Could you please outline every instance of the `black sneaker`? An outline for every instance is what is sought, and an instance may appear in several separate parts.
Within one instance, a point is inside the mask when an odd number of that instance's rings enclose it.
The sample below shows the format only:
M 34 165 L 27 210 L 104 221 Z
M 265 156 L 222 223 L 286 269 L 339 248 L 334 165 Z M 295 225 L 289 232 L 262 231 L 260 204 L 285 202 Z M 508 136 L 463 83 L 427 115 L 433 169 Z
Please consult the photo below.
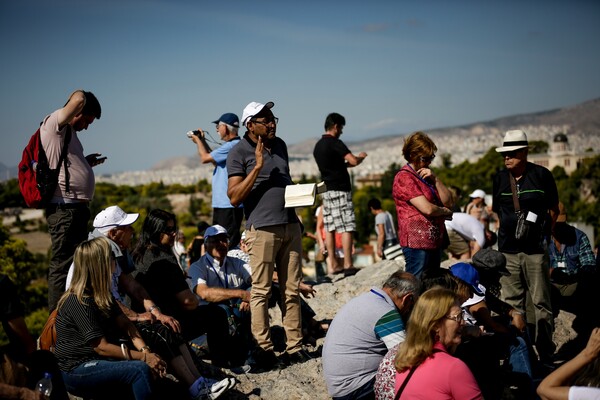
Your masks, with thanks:
M 302 349 L 298 351 L 293 353 L 287 353 L 282 357 L 286 363 L 286 364 L 290 365 L 302 363 L 312 359 L 312 358 L 306 351 Z
M 254 351 L 253 355 L 254 363 L 250 371 L 252 373 L 256 373 L 269 371 L 279 369 L 285 368 L 285 364 L 275 355 L 274 351 L 270 350 L 266 350 L 259 348 Z

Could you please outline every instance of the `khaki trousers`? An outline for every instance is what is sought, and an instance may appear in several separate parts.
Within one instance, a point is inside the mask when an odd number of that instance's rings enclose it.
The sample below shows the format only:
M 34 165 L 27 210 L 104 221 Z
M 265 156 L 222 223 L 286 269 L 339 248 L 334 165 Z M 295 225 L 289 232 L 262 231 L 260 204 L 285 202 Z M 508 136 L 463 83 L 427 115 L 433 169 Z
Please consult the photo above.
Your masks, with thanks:
M 246 236 L 252 274 L 251 305 L 251 327 L 253 335 L 262 349 L 267 350 L 273 350 L 273 344 L 271 339 L 268 308 L 268 300 L 271 295 L 273 272 L 277 271 L 278 280 L 281 289 L 283 326 L 286 334 L 286 352 L 291 353 L 301 350 L 302 338 L 302 330 L 299 285 L 302 279 L 301 258 L 302 245 L 301 240 L 302 235 L 299 222 L 258 228 L 251 227 Z

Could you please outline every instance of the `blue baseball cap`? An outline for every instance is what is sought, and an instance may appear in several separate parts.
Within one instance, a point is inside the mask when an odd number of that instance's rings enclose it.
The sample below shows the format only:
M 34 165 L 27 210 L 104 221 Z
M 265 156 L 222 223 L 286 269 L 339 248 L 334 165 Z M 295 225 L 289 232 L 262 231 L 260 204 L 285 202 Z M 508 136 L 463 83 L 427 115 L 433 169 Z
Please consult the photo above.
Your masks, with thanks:
M 227 230 L 223 227 L 222 226 L 217 224 L 209 227 L 205 230 L 204 235 L 204 239 L 206 239 L 213 236 L 222 235 L 222 234 L 227 235 Z
M 239 127 L 239 119 L 237 115 L 233 113 L 225 113 L 217 120 L 212 122 L 215 124 L 219 124 L 221 122 L 235 127 Z
M 471 286 L 476 294 L 481 296 L 485 294 L 481 289 L 479 283 L 479 273 L 472 265 L 467 263 L 462 262 L 454 264 L 450 267 L 450 271 L 452 275 L 460 279 Z

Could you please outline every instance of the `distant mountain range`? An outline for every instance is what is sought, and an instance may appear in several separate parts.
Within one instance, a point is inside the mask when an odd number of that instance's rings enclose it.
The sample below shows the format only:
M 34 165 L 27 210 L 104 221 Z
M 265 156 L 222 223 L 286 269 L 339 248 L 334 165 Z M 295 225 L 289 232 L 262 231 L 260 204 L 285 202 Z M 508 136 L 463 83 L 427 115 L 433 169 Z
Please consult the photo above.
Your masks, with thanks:
M 574 134 L 588 136 L 586 135 L 596 136 L 600 134 L 600 98 L 573 106 L 546 111 L 504 117 L 484 122 L 479 122 L 453 127 L 430 129 L 426 130 L 427 134 L 432 136 L 445 135 L 462 135 L 466 132 L 499 132 L 503 135 L 505 131 L 521 127 L 552 126 L 569 126 L 569 136 Z M 349 147 L 358 147 L 367 150 L 377 148 L 384 144 L 388 146 L 403 143 L 404 136 L 412 132 L 406 132 L 357 141 L 345 141 Z M 315 137 L 293 145 L 289 145 L 289 153 L 294 155 L 311 154 L 318 137 Z M 499 142 L 495 144 L 500 146 Z
M 551 141 L 556 133 L 567 133 L 572 151 L 583 151 L 589 148 L 596 150 L 600 147 L 600 97 L 573 106 L 540 112 L 503 117 L 489 121 L 477 122 L 454 127 L 427 129 L 426 131 L 438 145 L 440 154 L 446 152 L 452 154 L 453 164 L 467 159 L 474 160 L 483 154 L 492 146 L 500 146 L 505 130 L 521 128 L 527 132 L 530 140 L 540 140 Z M 361 167 L 362 173 L 370 173 L 385 170 L 390 163 L 401 159 L 401 150 L 404 138 L 410 131 L 356 141 L 344 141 L 353 150 L 365 151 L 369 153 L 368 164 Z M 292 161 L 305 162 L 296 168 L 308 169 L 301 173 L 315 174 L 314 166 L 306 166 L 312 161 L 312 152 L 315 144 L 319 137 L 315 137 L 287 146 Z M 165 159 L 155 164 L 147 174 L 176 168 L 181 169 L 199 170 L 198 157 L 194 155 Z M 6 180 L 8 176 L 13 177 L 17 176 L 17 166 L 8 167 L 0 162 L 0 181 Z M 201 173 L 210 177 L 210 170 L 202 167 Z M 142 178 L 154 180 L 163 178 Z M 137 175 L 145 173 L 139 170 Z
M 568 107 L 533 113 L 509 116 L 483 122 L 479 122 L 453 127 L 430 129 L 425 131 L 435 139 L 436 136 L 462 136 L 466 134 L 483 136 L 494 135 L 490 140 L 483 140 L 491 145 L 501 145 L 502 136 L 506 130 L 521 128 L 525 129 L 545 126 L 558 127 L 565 127 L 569 136 L 600 137 L 600 97 L 583 103 Z M 369 152 L 370 150 L 379 149 L 383 146 L 388 147 L 401 146 L 405 136 L 412 132 L 405 132 L 357 141 L 345 141 L 348 146 Z M 288 150 L 291 157 L 301 159 L 311 158 L 314 146 L 319 137 L 314 137 L 295 144 L 288 145 Z M 175 166 L 185 166 L 195 169 L 198 165 L 197 155 L 191 157 L 180 157 L 164 160 L 153 166 L 152 170 L 160 170 L 169 169 Z M 537 139 L 534 133 L 530 139 Z

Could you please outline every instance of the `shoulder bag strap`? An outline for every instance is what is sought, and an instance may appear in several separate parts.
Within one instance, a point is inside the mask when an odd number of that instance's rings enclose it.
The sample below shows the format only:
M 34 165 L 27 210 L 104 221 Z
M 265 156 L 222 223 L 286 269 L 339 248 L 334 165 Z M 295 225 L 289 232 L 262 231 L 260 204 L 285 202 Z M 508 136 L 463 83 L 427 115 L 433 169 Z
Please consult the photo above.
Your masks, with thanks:
M 512 194 L 515 211 L 517 214 L 520 210 L 520 205 L 517 194 L 516 185 L 516 181 L 512 174 L 509 171 L 509 176 L 511 187 Z
M 405 380 L 399 389 L 394 398 L 394 400 L 399 400 L 401 395 L 407 384 L 410 379 L 416 370 L 420 365 L 421 364 L 414 366 L 413 366 L 410 371 Z M 436 348 L 435 348 L 432 350 L 432 354 L 435 353 L 440 352 L 442 351 Z
M 416 370 L 418 366 L 413 366 L 407 376 L 405 380 L 399 389 L 394 398 L 394 400 L 399 400 L 403 391 L 405 388 L 408 382 Z
M 63 163 L 65 172 L 65 185 L 66 193 L 70 193 L 70 175 L 68 169 L 68 162 L 67 157 L 68 151 L 68 147 L 70 143 L 72 134 L 71 130 L 71 126 L 67 123 L 67 131 L 64 139 L 60 157 L 58 165 L 60 169 L 60 164 Z

